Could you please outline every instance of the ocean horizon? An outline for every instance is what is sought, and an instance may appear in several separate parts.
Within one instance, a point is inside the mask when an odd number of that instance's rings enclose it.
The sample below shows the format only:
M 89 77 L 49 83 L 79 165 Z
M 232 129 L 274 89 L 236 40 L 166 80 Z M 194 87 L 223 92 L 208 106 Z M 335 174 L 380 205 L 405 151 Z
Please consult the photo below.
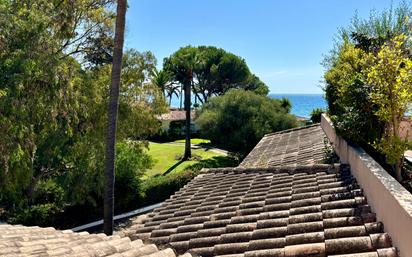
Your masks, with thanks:
M 324 94 L 286 94 L 288 93 L 280 94 L 269 93 L 269 97 L 277 99 L 285 98 L 284 97 L 289 99 L 292 105 L 291 113 L 297 116 L 306 118 L 310 118 L 310 115 L 313 109 L 319 108 L 323 109 L 327 109 L 327 103 L 324 97 Z
M 277 93 L 269 93 L 269 97 L 277 99 L 280 99 L 285 97 L 289 99 L 292 105 L 291 114 L 301 117 L 306 118 L 310 118 L 310 114 L 313 109 L 319 108 L 326 109 L 327 105 L 326 100 L 325 102 L 324 94 L 306 94 L 284 93 L 281 94 Z M 178 97 L 173 97 L 171 102 L 171 106 L 176 108 L 180 107 L 180 101 Z M 192 95 L 192 103 L 196 103 L 194 98 Z

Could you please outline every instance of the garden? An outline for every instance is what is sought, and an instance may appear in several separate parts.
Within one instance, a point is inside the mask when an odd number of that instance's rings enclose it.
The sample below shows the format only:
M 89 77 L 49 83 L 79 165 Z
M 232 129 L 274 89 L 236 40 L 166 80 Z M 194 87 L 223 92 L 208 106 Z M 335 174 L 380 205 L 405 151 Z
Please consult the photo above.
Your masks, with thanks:
M 328 113 L 332 120 L 337 133 L 353 144 L 360 145 L 382 165 L 390 174 L 411 191 L 412 185 L 410 164 L 405 161 L 404 155 L 406 151 L 412 149 L 412 144 L 405 130 L 409 130 L 408 125 L 402 125 L 407 116 L 411 114 L 412 102 L 412 26 L 409 18 L 412 14 L 410 6 L 403 2 L 396 8 L 392 8 L 379 13 L 373 11 L 368 19 L 361 19 L 355 16 L 350 26 L 340 30 L 336 45 L 324 61 L 325 72 L 324 79 L 325 85 L 324 89 L 328 106 Z
M 103 213 L 103 200 L 107 192 L 105 167 L 112 157 L 115 179 L 111 176 L 114 186 L 114 209 L 117 214 L 164 200 L 195 176 L 202 167 L 236 166 L 264 134 L 296 126 L 295 118 L 290 113 L 289 101 L 270 99 L 267 95 L 270 89 L 250 69 L 243 58 L 220 48 L 212 46 L 183 46 L 163 60 L 161 71 L 154 53 L 148 51 L 142 52 L 129 48 L 123 52 L 122 60 L 116 67 L 121 66 L 115 134 L 108 133 L 107 124 L 112 121 L 113 109 L 108 110 L 112 89 L 111 75 L 114 68 L 114 41 L 115 15 L 112 1 L 89 0 L 72 2 L 39 0 L 35 1 L 8 1 L 0 3 L 0 27 L 4 36 L 0 36 L 0 154 L 0 221 L 14 224 L 52 226 L 59 228 L 69 228 L 100 219 Z M 172 95 L 189 100 L 192 93 L 196 102 L 185 101 L 185 108 L 199 110 L 199 125 L 203 131 L 201 137 L 209 141 L 194 139 L 190 147 L 180 141 L 168 143 L 154 141 L 161 133 L 162 125 L 158 117 L 168 111 Z M 115 140 L 111 154 L 106 151 L 109 140 Z M 214 151 L 211 146 L 221 148 L 226 151 Z M 239 117 L 235 121 L 229 117 Z

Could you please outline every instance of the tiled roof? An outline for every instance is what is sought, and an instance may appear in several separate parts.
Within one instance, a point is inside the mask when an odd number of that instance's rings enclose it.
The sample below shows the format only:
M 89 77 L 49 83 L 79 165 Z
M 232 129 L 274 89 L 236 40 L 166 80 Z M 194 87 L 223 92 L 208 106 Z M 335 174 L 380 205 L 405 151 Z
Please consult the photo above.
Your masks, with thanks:
M 256 146 L 243 161 L 240 166 L 245 167 L 257 168 L 260 167 L 277 167 L 287 165 L 310 165 L 321 162 L 324 157 L 324 142 L 325 134 L 319 124 L 314 125 L 287 130 L 275 133 L 265 135 Z
M 282 256 L 345 256 L 370 257 L 396 256 L 396 250 L 392 247 L 389 235 L 384 232 L 382 223 L 376 221 L 376 218 L 347 166 L 335 165 L 315 165 L 308 166 L 261 169 L 229 168 L 209 170 L 199 175 L 148 216 L 141 225 L 133 229 L 134 237 L 165 247 L 171 247 L 181 254 L 188 252 L 194 255 L 206 256 L 249 257 Z
M 186 119 L 186 114 L 185 110 L 170 109 L 168 113 L 165 113 L 161 115 L 160 114 L 158 118 L 161 120 L 168 121 L 182 121 Z M 193 120 L 196 116 L 196 113 L 193 109 L 191 112 L 191 117 Z
M 169 248 L 160 251 L 154 244 L 145 244 L 140 240 L 131 241 L 129 237 L 111 236 L 107 236 L 103 234 L 90 234 L 86 232 L 76 233 L 69 230 L 64 231 L 60 231 L 50 227 L 46 228 L 21 226 L 22 225 L 6 225 L 2 224 L 0 227 L 0 256 L 8 256 L 12 257 L 27 256 L 74 256 L 78 257 L 93 256 L 134 257 L 140 256 L 161 257 L 175 257 L 174 251 Z

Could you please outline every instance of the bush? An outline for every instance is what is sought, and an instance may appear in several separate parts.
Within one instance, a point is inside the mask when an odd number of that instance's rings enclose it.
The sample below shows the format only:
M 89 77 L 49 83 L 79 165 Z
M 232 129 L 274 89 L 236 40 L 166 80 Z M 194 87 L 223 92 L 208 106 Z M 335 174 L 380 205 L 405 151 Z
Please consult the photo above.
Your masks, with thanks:
M 239 164 L 237 160 L 230 156 L 217 156 L 205 160 L 201 160 L 197 163 L 191 165 L 187 167 L 181 172 L 177 173 L 173 173 L 166 175 L 160 175 L 148 178 L 143 183 L 140 194 L 140 201 L 139 206 L 145 206 L 161 202 L 169 198 L 173 194 L 194 178 L 199 172 L 203 168 L 208 168 L 229 167 L 236 166 Z
M 265 96 L 261 96 L 249 91 L 245 91 L 240 89 L 234 89 L 221 96 L 211 98 L 209 102 L 204 106 L 197 122 L 204 137 L 211 140 L 211 143 L 233 152 L 242 157 L 246 155 L 257 143 L 265 134 L 291 128 L 296 126 L 296 118 L 288 113 L 290 106 L 283 101 L 269 98 Z
M 17 224 L 29 225 L 48 226 L 54 225 L 57 215 L 62 212 L 62 209 L 53 203 L 47 203 L 45 204 L 41 204 L 30 206 L 30 208 L 26 208 L 18 212 L 17 211 L 17 215 L 10 219 L 9 222 Z
M 55 205 L 61 207 L 63 206 L 64 194 L 65 194 L 64 189 L 53 180 L 49 179 L 50 180 L 43 181 L 39 181 L 36 186 L 34 190 L 34 192 L 33 199 L 36 204 L 46 204 L 50 203 Z
M 310 115 L 311 116 L 310 118 L 313 123 L 320 123 L 321 119 L 321 114 L 325 112 L 324 110 L 320 108 L 315 108 L 317 109 L 313 109 Z
M 141 142 L 133 141 L 122 141 L 117 144 L 116 152 L 115 171 L 115 206 L 116 212 L 129 210 L 135 208 L 138 204 L 139 195 L 141 184 L 141 178 L 147 170 L 153 166 L 153 161 L 149 155 L 144 150 L 144 148 Z
M 325 91 L 329 114 L 337 132 L 340 136 L 361 146 L 389 171 L 393 169 L 390 165 L 395 164 L 398 181 L 402 179 L 400 171 L 403 153 L 407 143 L 401 140 L 397 132 L 400 121 L 410 105 L 411 98 L 410 81 L 411 62 L 410 45 L 406 39 L 411 37 L 412 31 L 408 19 L 412 13 L 410 6 L 403 2 L 395 9 L 386 10 L 380 13 L 372 12 L 369 19 L 360 19 L 355 16 L 350 27 L 341 29 L 338 43 L 324 62 L 326 72 L 324 76 L 326 84 Z
M 186 184 L 198 174 L 192 171 L 184 171 L 182 172 L 169 174 L 165 176 L 160 175 L 146 179 L 142 188 L 140 196 L 142 200 L 140 204 L 143 206 L 161 202 L 170 197 L 173 193 L 177 191 Z

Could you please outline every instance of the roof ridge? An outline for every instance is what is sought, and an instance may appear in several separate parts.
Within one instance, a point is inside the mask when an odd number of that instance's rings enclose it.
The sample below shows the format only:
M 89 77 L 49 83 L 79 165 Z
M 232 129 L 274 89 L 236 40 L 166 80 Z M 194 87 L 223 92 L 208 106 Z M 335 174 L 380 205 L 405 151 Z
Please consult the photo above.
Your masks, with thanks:
M 266 134 L 265 133 L 264 137 L 280 134 L 287 133 L 294 131 L 305 129 L 309 128 L 314 127 L 320 126 L 320 123 L 315 123 L 317 124 L 313 124 L 305 126 L 304 126 L 288 129 L 275 132 Z
M 214 173 L 224 173 L 233 172 L 237 173 L 248 172 L 258 172 L 281 173 L 287 173 L 291 174 L 304 173 L 312 173 L 321 172 L 336 173 L 349 168 L 348 164 L 336 163 L 331 164 L 324 164 L 302 165 L 289 165 L 274 167 L 243 167 L 239 166 L 235 167 L 213 168 L 202 168 L 199 174 Z

